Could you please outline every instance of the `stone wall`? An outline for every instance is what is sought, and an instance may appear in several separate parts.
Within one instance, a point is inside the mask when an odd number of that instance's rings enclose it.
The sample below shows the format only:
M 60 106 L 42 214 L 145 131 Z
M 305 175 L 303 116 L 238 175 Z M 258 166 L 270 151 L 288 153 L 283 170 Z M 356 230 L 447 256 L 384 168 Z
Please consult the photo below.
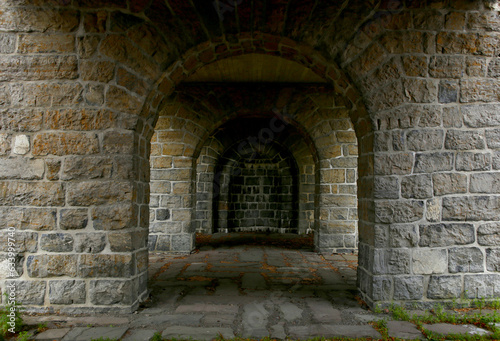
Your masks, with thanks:
M 359 235 L 358 286 L 369 305 L 396 303 L 430 305 L 461 297 L 498 297 L 499 279 L 499 159 L 498 1 L 400 1 L 396 0 L 328 2 L 319 1 L 268 1 L 268 6 L 246 1 L 222 15 L 198 2 L 128 0 L 69 1 L 7 0 L 1 3 L 0 20 L 0 222 L 2 240 L 8 240 L 8 228 L 15 228 L 18 274 L 2 282 L 2 293 L 10 281 L 16 282 L 19 301 L 35 310 L 55 309 L 62 312 L 133 311 L 147 292 L 147 236 L 151 226 L 150 250 L 191 251 L 197 219 L 198 165 L 217 166 L 199 159 L 213 140 L 215 130 L 229 120 L 251 114 L 224 106 L 234 89 L 211 87 L 212 91 L 182 90 L 181 82 L 208 63 L 244 54 L 267 54 L 299 63 L 324 79 L 325 85 L 306 87 L 281 85 L 265 89 L 267 96 L 241 96 L 241 106 L 271 117 L 276 109 L 301 137 L 287 144 L 297 164 L 299 179 L 299 231 L 315 229 L 317 249 L 325 251 L 352 249 Z M 2 267 L 8 263 L 8 244 L 2 242 Z M 222 147 L 217 153 L 230 146 L 219 140 Z M 357 201 L 354 184 L 357 176 Z

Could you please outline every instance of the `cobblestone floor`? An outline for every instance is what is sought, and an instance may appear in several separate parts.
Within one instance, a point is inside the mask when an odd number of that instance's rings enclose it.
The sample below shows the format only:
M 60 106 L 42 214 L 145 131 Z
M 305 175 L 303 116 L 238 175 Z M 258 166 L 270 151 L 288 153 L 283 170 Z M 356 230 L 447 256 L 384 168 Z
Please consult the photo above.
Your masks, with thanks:
M 323 255 L 315 253 L 306 245 L 299 249 L 278 248 L 279 243 L 265 246 L 258 240 L 253 240 L 253 245 L 239 245 L 231 242 L 209 244 L 190 255 L 150 254 L 150 299 L 134 314 L 123 316 L 77 317 L 47 316 L 27 317 L 27 322 L 34 325 L 46 322 L 50 329 L 37 335 L 36 340 L 88 341 L 100 337 L 126 341 L 139 340 L 148 340 L 158 331 L 167 339 L 210 340 L 220 335 L 226 338 L 236 337 L 260 338 L 268 336 L 278 339 L 305 339 L 316 336 L 333 337 L 371 338 L 380 339 L 381 335 L 369 322 L 383 318 L 361 306 L 355 299 L 357 255 Z M 404 339 L 424 339 L 423 335 L 410 322 L 388 321 L 389 336 Z M 456 331 L 452 325 L 440 326 L 441 331 Z M 280 244 L 288 247 L 284 241 Z

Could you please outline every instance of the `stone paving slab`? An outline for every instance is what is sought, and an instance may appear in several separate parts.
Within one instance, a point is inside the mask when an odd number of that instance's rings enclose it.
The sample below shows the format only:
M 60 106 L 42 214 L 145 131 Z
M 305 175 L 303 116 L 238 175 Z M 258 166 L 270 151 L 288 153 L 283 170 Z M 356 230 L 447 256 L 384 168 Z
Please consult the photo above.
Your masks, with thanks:
M 58 341 L 62 339 L 71 329 L 72 328 L 61 328 L 59 329 L 50 329 L 36 335 L 35 340 L 40 341 Z
M 232 329 L 225 327 L 193 327 L 177 326 L 173 326 L 165 329 L 162 333 L 162 337 L 167 338 L 183 338 L 203 341 L 204 340 L 209 341 L 221 335 L 225 338 L 234 338 L 235 336 Z
M 121 341 L 149 341 L 153 338 L 154 334 L 158 331 L 151 329 L 135 329 L 137 330 L 132 330 L 128 332 L 127 333 L 123 338 Z
M 136 319 L 133 320 L 130 324 L 131 327 L 136 327 L 159 326 L 168 324 L 173 325 L 187 325 L 191 326 L 194 325 L 198 325 L 203 316 L 203 314 L 167 314 L 149 315 L 141 315 Z
M 204 313 L 202 314 L 208 313 L 212 313 L 217 312 L 221 314 L 237 314 L 238 310 L 238 306 L 234 305 L 221 305 L 211 304 L 197 303 L 199 304 L 181 305 L 175 310 L 175 313 Z
M 334 325 L 314 324 L 304 326 L 289 326 L 289 336 L 293 338 L 306 339 L 311 337 L 318 336 L 329 338 L 339 337 L 360 338 L 380 338 L 381 334 L 375 330 L 371 325 L 358 325 L 354 326 L 346 325 Z
M 444 323 L 440 323 L 436 324 L 423 324 L 423 328 L 435 333 L 442 335 L 458 334 L 479 335 L 489 335 L 492 333 L 484 329 L 480 328 L 473 325 L 456 325 Z
M 388 321 L 387 324 L 388 332 L 388 336 L 390 337 L 404 339 L 412 339 L 410 340 L 418 339 L 422 340 L 427 338 L 420 332 L 415 325 L 409 322 L 405 321 Z
M 123 327 L 77 327 L 72 329 L 63 337 L 62 341 L 88 341 L 94 339 L 100 338 L 107 339 L 105 338 L 116 339 L 121 339 L 128 329 L 127 325 Z

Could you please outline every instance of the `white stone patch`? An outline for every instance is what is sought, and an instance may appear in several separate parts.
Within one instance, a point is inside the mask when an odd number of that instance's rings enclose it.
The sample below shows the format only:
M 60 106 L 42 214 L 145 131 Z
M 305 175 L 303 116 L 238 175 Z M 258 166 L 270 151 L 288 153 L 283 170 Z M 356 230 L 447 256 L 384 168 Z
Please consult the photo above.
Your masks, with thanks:
M 30 149 L 30 145 L 29 138 L 27 135 L 19 135 L 15 137 L 14 142 L 14 146 L 13 150 L 15 154 L 22 155 L 24 155 L 28 153 Z
M 413 255 L 413 274 L 438 274 L 445 273 L 447 269 L 447 259 L 445 250 L 414 250 Z

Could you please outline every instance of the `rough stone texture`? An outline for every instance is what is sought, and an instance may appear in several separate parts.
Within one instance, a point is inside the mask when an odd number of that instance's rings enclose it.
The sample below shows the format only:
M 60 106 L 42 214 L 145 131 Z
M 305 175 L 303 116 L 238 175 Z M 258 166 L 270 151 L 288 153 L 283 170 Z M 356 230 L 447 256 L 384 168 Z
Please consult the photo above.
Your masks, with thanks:
M 40 241 L 40 248 L 45 251 L 54 252 L 69 252 L 73 251 L 74 241 L 73 237 L 69 234 L 57 233 L 55 234 L 42 234 Z
M 493 221 L 497 219 L 496 213 L 500 207 L 500 203 L 499 198 L 486 196 L 471 196 L 467 197 L 445 197 L 442 202 L 443 210 L 443 220 L 462 221 L 479 221 L 483 220 L 488 221 Z
M 494 246 L 500 246 L 500 223 L 490 223 L 488 224 L 484 224 L 480 225 L 477 231 L 477 241 L 479 245 Z
M 436 275 L 430 276 L 428 291 L 427 296 L 432 299 L 450 299 L 456 297 L 460 294 L 461 290 L 461 283 L 462 281 L 460 276 L 452 276 L 444 275 L 440 276 Z
M 130 305 L 134 296 L 133 289 L 133 285 L 131 281 L 103 280 L 92 280 L 90 283 L 89 294 L 91 302 L 96 305 L 112 305 L 117 304 L 126 305 Z
M 466 297 L 471 299 L 482 298 L 492 298 L 497 297 L 500 293 L 499 285 L 500 277 L 498 274 L 491 274 L 487 275 L 466 275 L 464 279 L 464 283 L 466 293 Z
M 28 305 L 43 305 L 45 300 L 46 282 L 42 281 L 32 281 L 22 280 L 12 281 L 8 280 L 5 282 L 7 286 L 13 284 L 14 284 L 16 289 L 16 301 L 21 304 Z
M 476 247 L 470 248 L 453 248 L 449 249 L 449 254 L 448 258 L 449 264 L 448 268 L 450 273 L 463 272 L 469 273 L 480 272 L 484 272 L 484 265 L 483 254 L 480 249 Z
M 424 277 L 422 276 L 409 276 L 405 277 L 396 277 L 394 281 L 394 298 L 398 300 L 417 300 L 422 299 L 424 291 L 424 287 L 423 283 Z
M 471 224 L 432 224 L 430 225 L 420 225 L 420 240 L 419 245 L 422 247 L 437 247 L 442 246 L 465 245 L 473 243 L 475 240 L 475 235 L 474 226 Z
M 49 281 L 49 302 L 52 304 L 80 304 L 85 303 L 86 299 L 86 286 L 84 281 L 66 280 L 59 281 Z
M 486 249 L 486 266 L 488 271 L 496 271 L 496 272 L 500 271 L 500 249 L 494 249 L 488 248 L 490 249 Z
M 76 255 L 53 254 L 55 255 L 34 255 L 28 256 L 26 264 L 29 276 L 32 277 L 45 278 L 65 276 L 76 277 L 78 268 L 77 263 L 78 259 Z
M 447 258 L 447 254 L 446 250 L 419 249 L 421 250 L 414 250 L 413 254 L 412 263 L 413 273 L 418 274 L 439 274 L 443 273 L 447 270 L 448 266 Z

